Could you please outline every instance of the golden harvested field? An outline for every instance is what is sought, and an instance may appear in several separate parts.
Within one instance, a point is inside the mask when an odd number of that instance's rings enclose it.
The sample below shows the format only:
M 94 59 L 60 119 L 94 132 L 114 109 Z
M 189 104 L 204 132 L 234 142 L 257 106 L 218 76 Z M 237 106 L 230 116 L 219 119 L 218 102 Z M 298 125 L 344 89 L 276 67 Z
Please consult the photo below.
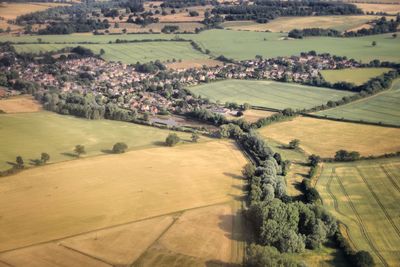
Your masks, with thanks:
M 2 17 L 6 20 L 12 20 L 21 15 L 22 15 L 39 11 L 45 10 L 52 7 L 63 6 L 67 5 L 66 4 L 58 3 L 1 3 L 0 6 L 0 17 Z
M 293 139 L 300 139 L 300 147 L 310 154 L 316 154 L 325 157 L 333 157 L 336 151 L 342 149 L 354 151 L 358 151 L 362 156 L 377 155 L 387 153 L 400 151 L 400 129 L 376 126 L 342 122 L 302 117 L 298 117 L 290 121 L 280 123 L 276 123 L 260 129 L 260 133 L 264 136 L 278 141 L 287 145 Z
M 223 24 L 226 28 L 237 30 L 262 31 L 283 32 L 288 32 L 293 29 L 314 28 L 317 24 L 319 28 L 331 28 L 343 31 L 358 27 L 365 24 L 367 22 L 380 17 L 378 16 L 360 15 L 362 16 L 324 16 L 302 17 L 281 17 L 277 18 L 266 24 L 264 24 L 253 22 L 245 21 L 227 22 Z
M 167 67 L 174 70 L 180 70 L 192 68 L 202 68 L 204 65 L 208 67 L 221 66 L 223 65 L 223 62 L 217 60 L 211 59 L 195 59 L 191 60 L 184 60 L 180 62 L 169 63 L 165 65 L 167 66 Z
M 184 9 L 176 9 L 176 13 L 172 14 L 170 13 L 172 9 L 167 8 L 166 10 L 168 14 L 164 16 L 160 15 L 156 15 L 153 17 L 159 18 L 160 23 L 161 22 L 200 22 L 205 19 L 204 18 L 204 14 L 207 10 L 211 10 L 213 6 L 198 6 L 194 7 L 187 7 L 188 11 Z M 189 11 L 191 11 L 194 10 L 198 12 L 200 16 L 195 16 L 193 17 L 189 15 Z
M 198 256 L 204 260 L 225 259 L 232 256 L 227 251 L 232 248 L 233 238 L 220 238 L 222 234 L 226 236 L 230 226 L 229 218 L 237 221 L 231 210 L 218 207 L 223 204 L 229 205 L 241 198 L 243 181 L 241 176 L 241 169 L 247 161 L 232 141 L 215 141 L 205 143 L 131 151 L 120 155 L 107 155 L 49 165 L 28 170 L 0 180 L 0 202 L 10 204 L 0 207 L 1 218 L 0 223 L 0 260 L 11 264 L 22 265 L 24 260 L 33 262 L 30 266 L 51 266 L 54 261 L 62 262 L 72 260 L 79 261 L 69 254 L 76 251 L 84 255 L 90 255 L 90 259 L 109 264 L 133 262 L 141 255 L 140 247 L 145 250 L 160 237 L 176 220 L 178 229 L 183 227 L 190 232 L 190 221 L 194 221 L 191 227 L 205 227 L 202 236 L 204 242 L 196 243 Z M 180 241 L 180 230 L 172 230 L 163 240 L 163 245 L 173 248 L 178 253 L 195 253 L 190 251 L 185 251 L 186 243 Z M 221 241 L 218 246 L 221 250 L 211 255 L 207 254 L 209 243 L 217 239 Z M 210 214 L 210 223 L 204 223 L 200 226 L 198 222 L 206 213 Z M 196 214 L 195 209 L 210 206 L 211 212 L 200 209 Z M 96 263 L 84 263 L 88 266 L 96 266 Z M 182 221 L 175 219 L 182 214 Z M 49 264 L 41 265 L 41 261 L 45 261 Z M 191 234 L 198 233 L 194 229 Z M 134 248 L 128 253 L 128 248 Z
M 33 112 L 37 112 L 41 110 L 41 105 L 31 96 L 19 96 L 17 97 L 13 97 L 8 99 L 0 100 L 0 110 L 4 111 L 6 113 L 16 113 Z
M 385 12 L 389 14 L 395 14 L 399 12 L 400 12 L 400 3 L 396 4 L 389 4 L 365 3 L 356 3 L 355 5 L 361 9 L 365 12 L 372 12 L 370 11 L 377 12 Z

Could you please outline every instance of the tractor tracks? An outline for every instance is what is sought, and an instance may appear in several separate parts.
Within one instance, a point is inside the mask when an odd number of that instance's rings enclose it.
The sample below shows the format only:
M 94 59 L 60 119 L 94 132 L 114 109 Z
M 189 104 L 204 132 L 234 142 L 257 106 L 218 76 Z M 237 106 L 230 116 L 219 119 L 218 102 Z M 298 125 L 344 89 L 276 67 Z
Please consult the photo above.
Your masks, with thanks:
M 356 216 L 362 233 L 365 239 L 372 250 L 382 263 L 383 265 L 387 267 L 389 266 L 385 259 L 383 257 L 376 248 L 370 238 L 367 232 L 367 230 L 360 215 L 356 209 L 349 195 L 345 189 L 341 180 L 339 176 L 335 175 L 336 178 L 339 183 L 342 192 L 346 197 L 351 208 Z M 336 173 L 336 168 L 333 168 L 333 172 Z

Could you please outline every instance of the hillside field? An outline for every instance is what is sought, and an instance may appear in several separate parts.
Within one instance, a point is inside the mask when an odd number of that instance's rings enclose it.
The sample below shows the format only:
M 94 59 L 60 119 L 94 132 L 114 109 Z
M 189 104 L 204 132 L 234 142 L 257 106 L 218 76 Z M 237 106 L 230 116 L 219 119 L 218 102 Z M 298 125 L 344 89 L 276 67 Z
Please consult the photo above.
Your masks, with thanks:
M 340 99 L 344 96 L 353 94 L 350 92 L 342 91 L 325 88 L 321 88 L 288 83 L 283 83 L 268 81 L 229 80 L 214 82 L 189 88 L 194 94 L 198 94 L 209 99 L 223 103 L 228 102 L 235 102 L 239 104 L 248 103 L 252 105 L 278 109 L 292 108 L 293 109 L 299 109 L 310 108 L 325 103 L 329 100 L 335 100 Z
M 0 110 L 1 110 L 6 113 L 18 113 L 33 112 L 37 112 L 41 110 L 41 106 L 39 102 L 38 102 L 31 96 L 15 96 L 17 97 L 13 97 L 5 99 L 0 99 Z
M 374 160 L 362 161 L 351 163 L 329 164 L 324 164 L 322 174 L 318 180 L 316 187 L 322 197 L 324 206 L 338 219 L 348 227 L 344 227 L 344 235 L 348 236 L 349 241 L 356 250 L 366 250 L 370 252 L 374 258 L 377 266 L 397 266 L 400 260 L 400 233 L 399 229 L 400 225 L 400 209 L 397 204 L 400 199 L 400 160 L 396 158 L 394 159 Z
M 80 160 L 58 163 L 27 170 L 0 180 L 0 202 L 10 204 L 0 207 L 1 218 L 0 227 L 4 232 L 0 237 L 0 260 L 13 265 L 25 265 L 28 261 L 30 266 L 51 266 L 53 261 L 78 261 L 74 254 L 88 256 L 102 262 L 105 266 L 118 264 L 131 265 L 152 245 L 158 240 L 173 257 L 180 257 L 186 255 L 202 261 L 236 261 L 242 252 L 236 235 L 241 228 L 237 212 L 240 208 L 243 181 L 241 171 L 247 160 L 232 141 L 217 141 L 172 147 L 162 147 L 131 151 L 124 154 L 85 158 Z M 130 247 L 133 239 L 137 245 Z M 209 244 L 213 244 L 214 249 L 210 250 Z M 179 266 L 179 261 L 172 265 Z
M 363 15 L 361 16 L 320 16 L 298 17 L 280 17 L 273 20 L 265 24 L 249 21 L 229 21 L 222 24 L 223 27 L 234 30 L 262 31 L 281 32 L 288 32 L 294 29 L 314 28 L 316 24 L 320 28 L 330 28 L 335 29 L 341 31 L 349 30 L 360 26 L 365 24 L 367 22 L 380 17 L 378 16 Z
M 104 154 L 102 151 L 111 149 L 116 142 L 124 142 L 128 145 L 129 149 L 135 149 L 158 146 L 164 142 L 170 131 L 140 125 L 108 120 L 87 120 L 43 111 L 35 113 L 3 114 L 0 115 L 0 145 L 1 149 L 0 158 L 0 170 L 12 167 L 5 162 L 9 161 L 14 162 L 17 155 L 22 156 L 28 166 L 31 159 L 36 159 L 40 157 L 40 153 L 45 152 L 51 156 L 50 162 L 55 162 L 74 159 L 73 150 L 76 144 L 84 145 L 88 156 Z M 177 133 L 183 140 L 190 140 L 190 134 L 182 133 Z M 201 137 L 200 141 L 207 139 Z
M 400 80 L 396 80 L 390 89 L 376 95 L 345 105 L 315 113 L 317 115 L 338 118 L 344 118 L 358 121 L 360 120 L 370 122 L 380 122 L 400 126 Z
M 347 82 L 352 83 L 356 85 L 361 85 L 363 84 L 372 78 L 376 77 L 391 70 L 390 68 L 354 68 L 350 69 L 325 70 L 319 71 L 325 80 L 331 83 L 343 82 Z
M 267 58 L 273 57 L 294 55 L 313 50 L 319 53 L 327 52 L 339 56 L 345 56 L 366 62 L 376 59 L 383 61 L 387 61 L 400 62 L 400 55 L 399 51 L 400 43 L 400 38 L 392 38 L 390 34 L 386 34 L 370 36 L 349 38 L 315 37 L 302 39 L 290 40 L 285 40 L 288 34 L 244 31 L 222 30 L 208 30 L 197 34 L 187 34 L 177 35 L 181 38 L 195 41 L 204 49 L 209 49 L 212 56 L 218 56 L 222 55 L 239 60 L 252 59 L 257 55 L 261 55 Z M 176 35 L 160 34 L 141 34 L 119 35 L 106 35 L 96 36 L 85 34 L 75 34 L 71 35 L 58 35 L 40 36 L 43 42 L 58 43 L 94 42 L 105 43 L 119 39 L 127 40 L 160 39 L 172 39 Z M 38 42 L 37 36 L 24 36 L 18 37 L 0 36 L 0 41 L 25 42 Z M 167 58 L 171 56 L 169 51 L 165 49 L 163 56 Z M 378 46 L 372 47 L 371 42 L 376 41 Z M 177 58 L 181 58 L 177 55 L 173 56 Z M 152 55 L 145 55 L 148 57 Z
M 193 49 L 191 45 L 187 42 L 145 42 L 141 43 L 109 44 L 83 44 L 82 46 L 89 48 L 96 54 L 100 54 L 100 49 L 104 49 L 105 53 L 102 57 L 106 60 L 115 61 L 120 61 L 127 64 L 133 64 L 139 62 L 146 62 L 158 60 L 165 61 L 174 59 L 178 60 L 199 59 L 207 58 L 205 55 Z M 48 51 L 56 51 L 66 47 L 73 47 L 78 45 L 64 44 L 23 44 L 14 46 L 17 52 L 32 53 L 36 53 Z
M 340 122 L 327 120 L 302 117 L 298 117 L 292 120 L 279 123 L 275 123 L 259 130 L 262 136 L 273 139 L 284 144 L 288 144 L 292 139 L 300 139 L 300 147 L 305 150 L 308 154 L 316 154 L 325 157 L 334 157 L 336 151 L 343 149 L 353 151 L 358 151 L 362 156 L 379 155 L 387 153 L 400 151 L 400 129 L 351 123 Z

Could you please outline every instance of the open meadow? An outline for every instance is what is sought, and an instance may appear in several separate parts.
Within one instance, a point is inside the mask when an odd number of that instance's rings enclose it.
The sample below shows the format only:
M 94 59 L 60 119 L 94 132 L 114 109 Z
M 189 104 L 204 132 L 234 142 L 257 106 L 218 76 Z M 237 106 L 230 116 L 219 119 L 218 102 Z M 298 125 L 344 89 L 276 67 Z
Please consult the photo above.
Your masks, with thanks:
M 30 113 L 0 114 L 0 145 L 1 149 L 0 158 L 0 170 L 6 169 L 12 166 L 6 162 L 14 162 L 18 155 L 22 156 L 29 167 L 30 159 L 38 159 L 41 153 L 46 152 L 51 156 L 50 161 L 53 162 L 75 159 L 73 151 L 74 147 L 79 144 L 84 145 L 88 156 L 98 155 L 106 153 L 117 142 L 124 142 L 128 145 L 129 149 L 137 149 L 158 146 L 164 142 L 170 131 L 131 123 L 107 120 L 88 120 L 42 111 L 44 112 Z M 190 134 L 184 133 L 177 133 L 183 140 L 190 140 Z M 206 137 L 199 140 L 206 140 Z
M 164 61 L 175 59 L 178 60 L 204 59 L 208 57 L 194 49 L 188 42 L 144 42 L 140 43 L 108 44 L 83 44 L 82 46 L 91 49 L 94 53 L 99 54 L 101 49 L 105 50 L 105 54 L 101 56 L 106 60 L 113 61 L 120 61 L 127 64 L 134 64 L 138 62 L 148 62 L 157 60 Z M 67 44 L 23 44 L 14 46 L 17 52 L 32 53 L 36 53 L 48 51 L 56 51 L 66 47 L 72 47 L 75 45 Z
M 356 85 L 361 85 L 363 84 L 372 78 L 376 77 L 390 71 L 390 68 L 353 68 L 349 69 L 325 70 L 321 70 L 320 72 L 323 78 L 327 81 L 331 83 L 344 82 L 352 83 Z
M 278 33 L 255 32 L 245 31 L 221 30 L 209 30 L 196 34 L 183 34 L 177 36 L 189 40 L 194 40 L 204 49 L 209 49 L 212 56 L 218 56 L 222 55 L 239 60 L 252 59 L 257 55 L 261 55 L 265 57 L 273 57 L 294 55 L 313 50 L 319 53 L 327 52 L 339 56 L 345 56 L 366 62 L 376 59 L 384 61 L 400 62 L 400 55 L 398 47 L 400 46 L 400 38 L 393 38 L 391 34 L 385 34 L 361 37 L 347 38 L 319 37 L 314 37 L 292 40 L 286 38 L 288 34 Z M 40 36 L 43 42 L 50 42 L 52 46 L 56 43 L 98 42 L 105 44 L 116 39 L 131 40 L 170 39 L 174 36 L 165 34 L 140 34 L 118 35 L 100 35 L 96 36 L 84 34 L 74 34 L 72 35 L 47 35 Z M 20 37 L 0 36 L 0 41 L 25 42 L 31 42 L 38 43 L 37 36 L 22 36 Z M 163 58 L 171 58 L 170 51 L 164 48 Z M 157 43 L 156 45 L 161 51 L 163 46 L 169 47 L 166 43 Z M 374 47 L 371 45 L 374 40 L 378 44 Z M 133 57 L 143 57 L 143 55 L 130 55 Z M 49 50 L 55 50 L 48 46 L 44 46 Z M 194 49 L 191 53 L 198 55 Z M 31 46 L 30 50 L 34 51 L 36 49 Z M 69 44 L 69 46 L 75 46 L 78 44 Z M 177 58 L 182 58 L 178 55 L 173 55 Z M 151 54 L 144 54 L 150 58 Z M 120 45 L 119 49 L 126 48 Z M 103 46 L 106 51 L 107 46 Z M 136 53 L 133 49 L 131 53 Z
M 337 118 L 342 118 L 354 120 L 379 123 L 380 122 L 388 124 L 400 126 L 400 79 L 393 82 L 392 87 L 388 90 L 367 98 L 335 108 L 315 113 L 316 115 Z
M 255 106 L 259 106 L 283 110 L 286 108 L 299 109 L 310 108 L 325 103 L 329 100 L 336 100 L 340 99 L 344 96 L 353 94 L 350 92 L 342 91 L 325 88 L 321 88 L 289 83 L 284 83 L 269 81 L 228 80 L 215 82 L 188 88 L 194 93 L 210 99 L 214 101 L 220 101 L 221 103 L 230 102 L 235 102 L 239 104 L 248 103 Z
M 0 180 L 0 202 L 10 204 L 0 207 L 1 218 L 0 228 L 4 230 L 0 238 L 0 260 L 12 265 L 25 265 L 28 261 L 30 266 L 50 266 L 56 262 L 76 262 L 80 259 L 73 255 L 93 261 L 87 266 L 95 266 L 100 263 L 105 266 L 118 264 L 128 266 L 138 261 L 148 260 L 147 248 L 165 248 L 160 253 L 167 253 L 176 260 L 180 257 L 193 258 L 204 263 L 212 261 L 234 262 L 241 261 L 243 253 L 242 239 L 237 235 L 241 230 L 241 220 L 237 212 L 241 209 L 242 183 L 241 170 L 247 160 L 232 141 L 216 141 L 172 147 L 162 147 L 131 151 L 124 154 L 84 158 L 80 160 L 58 163 L 27 170 Z M 172 260 L 168 266 L 182 266 L 176 261 Z M 156 255 L 158 261 L 163 260 Z
M 316 188 L 319 192 L 322 198 L 324 206 L 343 224 L 346 226 L 342 228 L 343 233 L 348 239 L 353 249 L 369 251 L 374 258 L 377 266 L 398 266 L 400 259 L 400 209 L 398 203 L 400 199 L 400 162 L 399 158 L 389 159 L 360 161 L 352 163 L 346 163 L 324 164 L 322 173 L 317 182 Z
M 372 20 L 379 18 L 379 16 L 362 15 L 360 16 L 321 16 L 299 17 L 279 17 L 267 23 L 260 23 L 249 21 L 231 21 L 225 22 L 221 25 L 225 28 L 234 30 L 257 31 L 286 32 L 288 32 L 294 29 L 314 28 L 317 24 L 319 28 L 328 28 L 335 29 L 339 31 L 343 31 L 350 30 L 354 28 L 359 27 Z
M 341 149 L 359 152 L 362 156 L 377 155 L 400 151 L 400 129 L 385 127 L 342 122 L 304 117 L 298 117 L 292 120 L 279 123 L 275 123 L 259 130 L 262 136 L 273 139 L 284 144 L 288 144 L 292 139 L 300 139 L 300 147 L 309 154 L 316 154 L 322 157 L 334 157 L 336 151 Z

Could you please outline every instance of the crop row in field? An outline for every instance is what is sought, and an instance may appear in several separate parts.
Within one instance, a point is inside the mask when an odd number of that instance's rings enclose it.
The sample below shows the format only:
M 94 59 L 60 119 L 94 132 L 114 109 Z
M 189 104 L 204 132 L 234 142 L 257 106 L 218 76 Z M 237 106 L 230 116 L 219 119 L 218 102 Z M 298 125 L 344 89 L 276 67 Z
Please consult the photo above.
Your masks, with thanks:
M 1 149 L 0 158 L 0 170 L 12 167 L 5 162 L 9 161 L 14 162 L 17 155 L 21 155 L 29 166 L 29 159 L 37 159 L 42 151 L 51 155 L 51 162 L 55 162 L 72 159 L 74 158 L 73 150 L 76 144 L 85 145 L 87 156 L 97 155 L 105 153 L 117 142 L 125 142 L 130 149 L 137 149 L 147 147 L 153 147 L 163 143 L 169 132 L 169 131 L 135 124 L 106 120 L 87 120 L 76 118 L 69 116 L 64 116 L 49 112 L 39 112 L 35 113 L 5 114 L 0 114 L 0 145 Z M 180 137 L 185 140 L 190 140 L 190 135 L 185 133 L 179 133 Z M 205 140 L 204 137 L 199 140 Z
M 363 84 L 372 78 L 376 77 L 391 70 L 390 68 L 352 68 L 348 69 L 325 70 L 321 70 L 321 74 L 325 80 L 331 83 L 343 82 L 347 82 L 352 83 L 356 85 L 361 85 Z
M 190 44 L 186 42 L 145 42 L 143 43 L 108 44 L 83 44 L 82 46 L 86 47 L 99 54 L 101 49 L 105 50 L 105 54 L 101 56 L 106 60 L 115 61 L 120 61 L 124 63 L 131 64 L 139 62 L 146 62 L 158 60 L 165 61 L 174 59 L 178 60 L 193 59 L 200 59 L 207 58 L 205 55 L 196 50 L 194 50 Z M 25 52 L 36 53 L 48 51 L 56 51 L 66 47 L 72 47 L 77 45 L 67 44 L 19 44 L 21 45 L 15 45 L 16 52 Z
M 379 155 L 387 153 L 400 151 L 400 129 L 352 123 L 341 122 L 303 117 L 298 117 L 290 121 L 287 121 L 270 125 L 259 130 L 262 135 L 282 143 L 287 144 L 294 139 L 300 139 L 300 147 L 309 154 L 316 154 L 324 157 L 328 157 L 332 158 L 338 150 L 343 149 L 353 151 L 358 151 L 362 156 Z
M 400 38 L 392 38 L 391 34 L 387 34 L 350 38 L 316 37 L 292 40 L 286 40 L 287 35 L 280 33 L 251 32 L 243 31 L 220 30 L 209 30 L 196 34 L 191 34 L 177 35 L 182 38 L 195 41 L 200 44 L 202 48 L 210 50 L 213 56 L 223 55 L 229 58 L 239 59 L 237 60 L 251 59 L 258 55 L 266 57 L 288 56 L 299 54 L 307 51 L 314 50 L 319 53 L 326 52 L 336 55 L 349 57 L 368 62 L 374 59 L 378 59 L 382 61 L 387 61 L 400 62 L 400 55 L 399 50 L 400 42 Z M 161 34 L 141 34 L 93 36 L 87 35 L 76 34 L 64 36 L 40 36 L 43 42 L 97 42 L 106 43 L 120 39 L 132 40 L 155 39 L 171 39 L 171 35 Z M 37 42 L 37 36 L 24 36 L 18 37 L 0 36 L 0 41 L 27 42 Z M 377 41 L 375 48 L 371 45 L 372 41 Z
M 400 126 L 400 80 L 396 80 L 390 89 L 374 96 L 341 106 L 316 113 L 317 115 L 335 118 L 343 118 L 358 121 L 362 121 L 379 123 L 380 122 Z
M 296 84 L 267 81 L 230 80 L 223 81 L 206 84 L 189 88 L 192 92 L 208 98 L 214 101 L 227 102 L 235 102 L 239 104 L 248 103 L 252 105 L 278 109 L 283 109 L 287 108 L 298 109 L 310 108 L 325 103 L 329 100 L 336 100 L 340 99 L 344 96 L 353 94 L 350 92 L 342 91 L 325 88 L 306 86 Z
M 321 176 L 318 180 L 316 187 L 320 193 L 325 207 L 337 217 L 340 221 L 346 225 L 347 233 L 345 233 L 355 250 L 368 250 L 373 256 L 378 266 L 396 266 L 400 260 L 400 252 L 399 248 L 400 244 L 400 209 L 397 204 L 400 199 L 400 161 L 397 159 L 384 159 L 386 160 L 363 161 L 355 163 L 337 164 L 325 164 Z

